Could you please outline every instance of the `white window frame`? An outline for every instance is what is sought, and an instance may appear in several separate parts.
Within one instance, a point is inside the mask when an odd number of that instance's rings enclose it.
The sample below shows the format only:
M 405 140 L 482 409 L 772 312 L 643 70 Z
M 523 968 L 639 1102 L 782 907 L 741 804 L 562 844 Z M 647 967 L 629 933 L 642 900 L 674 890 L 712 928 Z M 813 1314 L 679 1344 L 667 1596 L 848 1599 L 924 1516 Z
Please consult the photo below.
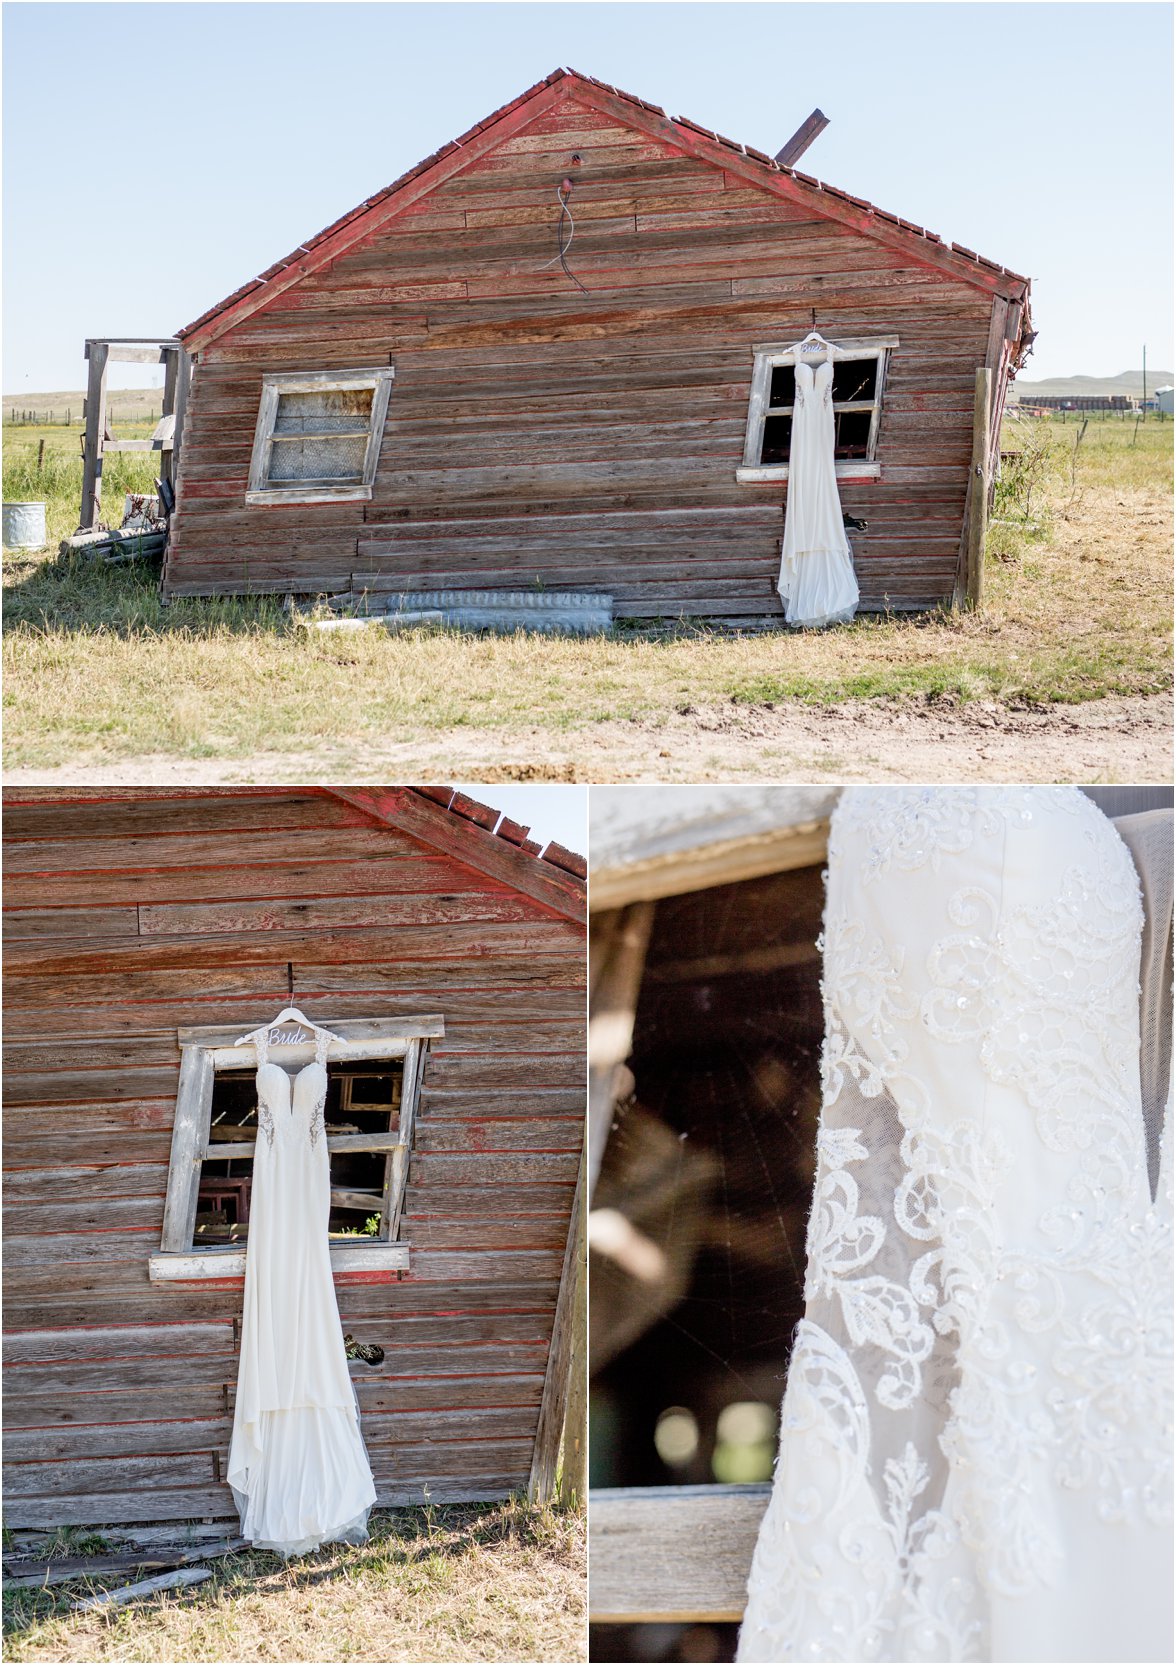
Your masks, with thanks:
M 753 347 L 754 360 L 743 463 L 735 472 L 738 483 L 763 483 L 787 481 L 790 472 L 788 463 L 765 465 L 760 463 L 765 420 L 771 414 L 786 414 L 787 407 L 772 413 L 769 404 L 772 370 L 780 366 L 795 365 L 797 357 L 794 343 L 759 344 Z M 881 466 L 876 459 L 877 447 L 889 354 L 900 344 L 897 336 L 841 339 L 833 347 L 833 361 L 876 359 L 878 364 L 873 401 L 835 402 L 834 411 L 871 409 L 872 413 L 866 459 L 839 459 L 834 465 L 837 478 L 849 481 L 877 479 L 881 474 Z
M 394 373 L 393 367 L 264 374 L 246 497 L 247 505 L 352 501 L 367 501 L 371 498 Z M 269 478 L 273 445 L 286 442 L 274 433 L 280 396 L 285 393 L 351 391 L 371 388 L 373 393 L 361 482 L 293 482 L 275 486 Z
M 203 1160 L 253 1157 L 256 1142 L 209 1142 L 216 1074 L 258 1066 L 255 1045 L 234 1045 L 245 1024 L 232 1026 L 205 1026 L 177 1030 L 181 1063 L 160 1250 L 149 1257 L 149 1278 L 155 1283 L 243 1277 L 246 1257 L 245 1246 L 194 1247 L 194 1232 Z M 419 1017 L 361 1019 L 325 1024 L 340 1040 L 331 1046 L 327 1066 L 358 1060 L 404 1060 L 397 1132 L 327 1136 L 327 1150 L 381 1151 L 386 1153 L 381 1237 L 329 1249 L 332 1272 L 409 1269 L 409 1244 L 395 1241 L 400 1222 L 428 1041 L 444 1036 L 444 1018 L 433 1014 Z M 274 1062 L 305 1062 L 313 1053 L 313 1045 L 271 1045 L 269 1055 Z

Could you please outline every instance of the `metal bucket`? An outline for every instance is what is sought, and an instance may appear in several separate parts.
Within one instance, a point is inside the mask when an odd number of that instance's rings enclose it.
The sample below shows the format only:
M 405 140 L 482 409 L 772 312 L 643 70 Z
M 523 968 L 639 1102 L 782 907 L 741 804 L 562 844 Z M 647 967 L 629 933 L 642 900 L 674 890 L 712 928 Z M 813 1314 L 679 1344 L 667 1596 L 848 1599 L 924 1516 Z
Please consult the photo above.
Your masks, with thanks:
M 47 540 L 46 527 L 46 504 L 42 502 L 5 502 L 2 508 L 2 545 L 8 549 L 39 549 L 44 547 Z

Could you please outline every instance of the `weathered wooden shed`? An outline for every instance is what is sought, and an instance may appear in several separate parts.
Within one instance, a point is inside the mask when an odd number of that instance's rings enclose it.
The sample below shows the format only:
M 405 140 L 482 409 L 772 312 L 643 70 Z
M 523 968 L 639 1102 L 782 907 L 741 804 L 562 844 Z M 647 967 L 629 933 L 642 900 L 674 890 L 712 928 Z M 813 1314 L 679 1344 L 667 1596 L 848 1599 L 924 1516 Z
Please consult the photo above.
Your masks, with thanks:
M 845 512 L 868 526 L 850 533 L 865 608 L 919 609 L 966 594 L 1007 384 L 1032 340 L 1027 278 L 786 164 L 805 147 L 801 137 L 776 160 L 586 76 L 561 68 L 313 237 L 178 333 L 194 364 L 179 465 L 179 502 L 163 572 L 163 594 L 403 592 L 536 586 L 610 594 L 618 617 L 711 616 L 752 624 L 783 624 L 778 575 L 793 385 L 789 348 L 815 324 L 836 347 L 837 466 Z
M 574 1416 L 582 1414 L 571 1317 L 583 1247 L 578 1204 L 584 1128 L 584 864 L 571 852 L 530 842 L 525 828 L 446 788 L 21 791 L 5 793 L 4 1310 L 4 1493 L 7 1524 L 27 1527 L 228 1517 L 234 1509 L 224 1475 L 233 1410 L 255 1108 L 251 1056 L 232 1041 L 290 1004 L 342 1037 L 330 1054 L 326 1119 L 332 1178 L 331 1250 L 344 1330 L 384 1358 L 351 1364 L 380 1503 L 482 1499 L 551 1488 L 570 1381 Z

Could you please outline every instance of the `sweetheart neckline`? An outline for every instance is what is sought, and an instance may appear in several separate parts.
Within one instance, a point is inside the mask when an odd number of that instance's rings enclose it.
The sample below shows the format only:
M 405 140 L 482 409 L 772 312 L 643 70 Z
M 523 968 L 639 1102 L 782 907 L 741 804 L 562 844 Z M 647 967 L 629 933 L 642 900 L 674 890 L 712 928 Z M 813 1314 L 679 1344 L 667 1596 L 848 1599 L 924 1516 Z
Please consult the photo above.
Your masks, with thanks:
M 275 1070 L 287 1084 L 288 1110 L 291 1117 L 295 1112 L 296 1088 L 305 1075 L 316 1068 L 322 1071 L 323 1075 L 327 1076 L 326 1066 L 315 1059 L 304 1065 L 292 1076 L 280 1065 L 269 1059 L 258 1065 L 255 1075 L 255 1084 L 259 1102 L 263 1099 L 261 1080 L 262 1072 L 268 1069 Z
M 326 1074 L 326 1066 L 313 1059 L 298 1069 L 293 1076 L 279 1064 L 269 1059 L 257 1066 L 256 1074 L 260 1075 L 263 1069 L 273 1069 L 278 1071 L 282 1076 L 293 1084 L 311 1069 L 317 1068 L 322 1069 Z

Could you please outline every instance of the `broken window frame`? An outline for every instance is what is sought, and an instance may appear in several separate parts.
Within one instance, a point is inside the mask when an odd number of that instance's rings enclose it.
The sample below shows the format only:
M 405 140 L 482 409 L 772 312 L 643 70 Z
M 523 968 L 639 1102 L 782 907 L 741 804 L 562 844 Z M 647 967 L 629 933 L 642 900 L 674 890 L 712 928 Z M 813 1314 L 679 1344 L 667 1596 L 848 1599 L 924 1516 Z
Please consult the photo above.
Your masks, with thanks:
M 245 1267 L 246 1245 L 193 1247 L 202 1166 L 206 1159 L 223 1160 L 231 1150 L 238 1158 L 255 1154 L 255 1140 L 232 1145 L 209 1141 L 216 1075 L 257 1066 L 256 1047 L 234 1045 L 244 1024 L 180 1029 L 177 1033 L 181 1062 L 160 1249 L 149 1257 L 149 1276 L 152 1281 L 183 1281 L 242 1276 Z M 419 1017 L 353 1020 L 326 1025 L 340 1039 L 331 1046 L 328 1066 L 355 1061 L 402 1061 L 400 1113 L 396 1133 L 327 1135 L 327 1150 L 384 1150 L 386 1157 L 380 1233 L 374 1238 L 330 1246 L 332 1272 L 377 1269 L 407 1271 L 410 1245 L 398 1240 L 428 1042 L 444 1036 L 444 1018 L 433 1014 Z M 307 1045 L 270 1046 L 274 1062 L 307 1063 Z
M 769 416 L 790 414 L 794 407 L 769 407 L 773 369 L 797 364 L 796 343 L 755 344 L 743 462 L 735 471 L 738 483 L 762 483 L 788 481 L 789 463 L 761 464 L 765 422 Z M 877 359 L 877 370 L 873 399 L 834 403 L 834 411 L 871 411 L 871 420 L 866 457 L 835 460 L 835 477 L 846 480 L 866 480 L 879 478 L 882 470 L 876 456 L 889 356 L 900 344 L 897 336 L 880 337 L 842 339 L 833 346 L 834 362 Z
M 247 505 L 268 505 L 288 503 L 367 501 L 371 499 L 394 373 L 392 366 L 375 368 L 273 373 L 264 373 L 246 496 Z M 284 441 L 274 433 L 282 394 L 365 390 L 372 389 L 372 403 L 367 425 L 367 438 L 361 477 L 336 483 L 326 480 L 296 480 L 276 485 L 270 478 L 273 446 Z M 363 431 L 357 423 L 356 436 Z

